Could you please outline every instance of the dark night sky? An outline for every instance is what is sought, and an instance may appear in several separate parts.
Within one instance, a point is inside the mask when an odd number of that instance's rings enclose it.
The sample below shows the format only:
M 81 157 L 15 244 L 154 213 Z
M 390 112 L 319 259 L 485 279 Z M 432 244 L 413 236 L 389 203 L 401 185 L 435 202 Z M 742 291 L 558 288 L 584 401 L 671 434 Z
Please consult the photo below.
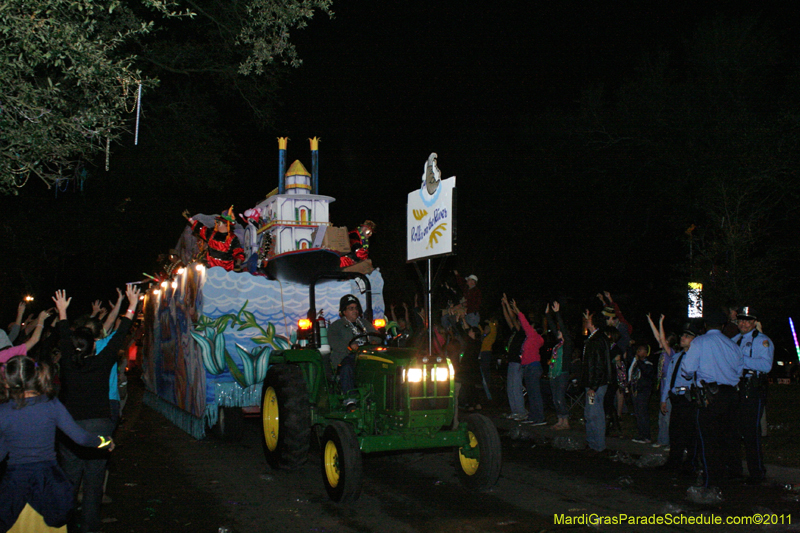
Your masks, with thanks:
M 592 190 L 559 190 L 528 152 L 538 133 L 526 127 L 526 119 L 533 115 L 575 110 L 584 86 L 601 83 L 612 88 L 632 73 L 642 55 L 665 49 L 678 54 L 698 22 L 719 13 L 717 8 L 701 2 L 665 2 L 645 5 L 640 2 L 498 2 L 470 9 L 469 4 L 424 2 L 382 3 L 359 1 L 337 4 L 335 20 L 318 17 L 307 30 L 295 34 L 304 63 L 284 90 L 285 108 L 277 129 L 290 137 L 290 158 L 308 159 L 306 137 L 321 136 L 321 189 L 338 199 L 331 210 L 334 223 L 351 226 L 368 217 L 381 225 L 373 247 L 379 265 L 382 257 L 403 246 L 405 195 L 417 185 L 427 154 L 437 151 L 443 174 L 458 176 L 459 198 L 458 254 L 447 265 L 479 274 L 496 291 L 544 292 L 546 288 L 568 291 L 576 285 L 588 292 L 608 281 L 612 290 L 627 290 L 625 276 L 612 280 L 592 279 L 591 264 L 607 260 L 593 250 L 572 250 L 580 277 L 560 276 L 562 268 L 548 263 L 554 248 L 541 245 L 547 232 L 550 244 L 571 240 L 582 230 L 552 204 L 569 205 L 576 197 L 591 196 Z M 728 14 L 761 16 L 790 29 L 797 15 L 767 3 L 741 8 L 726 2 Z M 274 175 L 275 141 L 266 140 L 267 175 Z M 644 275 L 665 276 L 663 268 Z M 649 284 L 636 280 L 642 290 Z M 521 159 L 533 159 L 523 166 Z
M 797 33 L 798 9 L 785 10 L 783 1 L 739 4 L 728 2 L 663 2 L 570 0 L 557 2 L 500 1 L 480 4 L 426 1 L 384 2 L 349 0 L 334 3 L 335 19 L 317 15 L 307 29 L 293 33 L 304 66 L 291 72 L 281 94 L 281 109 L 265 132 L 256 132 L 232 115 L 230 129 L 241 143 L 240 173 L 235 184 L 212 198 L 188 199 L 185 207 L 202 212 L 218 211 L 233 202 L 240 213 L 277 186 L 277 136 L 289 136 L 288 162 L 299 159 L 310 168 L 307 137 L 320 136 L 320 193 L 335 197 L 330 221 L 351 227 L 368 217 L 380 225 L 371 247 L 376 264 L 383 269 L 390 299 L 415 288 L 415 273 L 404 263 L 405 199 L 408 192 L 417 187 L 427 155 L 437 151 L 443 175 L 458 177 L 458 256 L 448 259 L 447 267 L 477 273 L 491 298 L 505 290 L 530 299 L 564 293 L 583 299 L 601 289 L 638 294 L 659 290 L 652 285 L 675 268 L 660 263 L 634 277 L 621 264 L 615 276 L 598 278 L 591 266 L 609 261 L 600 248 L 570 247 L 586 229 L 573 224 L 569 209 L 593 201 L 594 191 L 562 187 L 545 168 L 541 168 L 530 148 L 537 145 L 539 132 L 530 128 L 530 117 L 575 111 L 583 89 L 592 84 L 619 85 L 643 55 L 665 49 L 678 54 L 697 23 L 719 12 L 762 17 L 787 34 Z M 152 227 L 131 229 L 152 235 L 153 250 L 136 250 L 118 274 L 129 276 L 150 268 L 157 253 L 179 237 L 181 208 Z M 635 228 L 619 228 L 619 235 L 628 236 Z

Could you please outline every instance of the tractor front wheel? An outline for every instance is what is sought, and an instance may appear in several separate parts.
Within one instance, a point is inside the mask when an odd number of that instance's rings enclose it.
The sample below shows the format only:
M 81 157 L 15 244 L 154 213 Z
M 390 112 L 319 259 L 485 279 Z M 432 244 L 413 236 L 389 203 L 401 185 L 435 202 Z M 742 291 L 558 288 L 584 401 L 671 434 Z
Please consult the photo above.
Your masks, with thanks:
M 499 477 L 502 461 L 501 443 L 496 427 L 487 417 L 479 414 L 470 414 L 466 420 L 468 431 L 469 441 L 467 445 L 455 450 L 455 464 L 458 476 L 463 484 L 472 490 L 480 492 L 487 490 L 495 485 Z
M 324 429 L 321 450 L 321 466 L 323 482 L 329 496 L 333 501 L 341 503 L 349 503 L 358 499 L 361 492 L 363 477 L 362 457 L 357 438 L 351 424 L 339 421 L 334 421 Z

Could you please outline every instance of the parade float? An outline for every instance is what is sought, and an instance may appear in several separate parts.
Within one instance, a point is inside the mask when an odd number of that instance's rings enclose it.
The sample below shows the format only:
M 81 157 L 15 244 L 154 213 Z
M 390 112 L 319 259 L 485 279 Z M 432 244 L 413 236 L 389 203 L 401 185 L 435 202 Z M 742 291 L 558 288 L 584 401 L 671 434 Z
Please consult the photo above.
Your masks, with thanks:
M 228 436 L 234 436 L 241 425 L 242 412 L 259 412 L 262 393 L 261 388 L 269 367 L 271 353 L 297 346 L 297 323 L 309 313 L 309 283 L 320 274 L 340 271 L 340 257 L 351 250 L 346 229 L 333 226 L 329 220 L 329 206 L 335 198 L 319 195 L 318 139 L 311 139 L 312 173 L 298 160 L 286 169 L 287 138 L 279 138 L 279 186 L 252 208 L 244 211 L 232 229 L 242 244 L 246 258 L 241 271 L 228 271 L 218 266 L 208 268 L 204 265 L 202 244 L 187 225 L 174 251 L 174 257 L 145 295 L 143 330 L 140 349 L 143 379 L 146 385 L 145 402 L 163 414 L 180 428 L 197 438 L 203 438 L 211 427 Z M 366 305 L 365 284 L 354 280 L 329 280 L 316 284 L 316 319 L 331 321 L 338 319 L 339 298 L 353 293 Z M 383 280 L 380 271 L 372 268 L 370 261 L 360 261 L 345 268 L 366 275 L 371 289 L 371 303 L 376 318 L 384 315 Z M 215 216 L 198 214 L 192 218 L 212 227 Z

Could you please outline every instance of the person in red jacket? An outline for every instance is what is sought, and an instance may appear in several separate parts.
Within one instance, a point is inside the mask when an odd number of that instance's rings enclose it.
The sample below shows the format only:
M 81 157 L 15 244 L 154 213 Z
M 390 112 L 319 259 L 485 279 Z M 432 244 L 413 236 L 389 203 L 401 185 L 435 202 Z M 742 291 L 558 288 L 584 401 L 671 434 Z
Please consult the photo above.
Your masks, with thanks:
M 231 225 L 235 223 L 233 212 L 233 205 L 228 210 L 215 218 L 215 224 L 213 229 L 208 228 L 198 221 L 189 216 L 188 210 L 184 210 L 183 215 L 192 226 L 193 234 L 207 243 L 206 252 L 206 263 L 209 268 L 219 266 L 229 271 L 240 265 L 245 259 L 244 251 L 238 238 L 231 230 Z

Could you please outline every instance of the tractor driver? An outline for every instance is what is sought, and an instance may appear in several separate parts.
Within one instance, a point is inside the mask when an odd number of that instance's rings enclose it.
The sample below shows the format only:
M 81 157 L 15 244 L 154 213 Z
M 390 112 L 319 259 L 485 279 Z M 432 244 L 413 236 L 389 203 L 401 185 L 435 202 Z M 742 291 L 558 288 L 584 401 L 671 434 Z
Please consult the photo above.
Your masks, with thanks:
M 376 329 L 364 318 L 360 302 L 354 295 L 348 294 L 341 298 L 339 312 L 340 318 L 332 323 L 328 331 L 328 338 L 331 349 L 331 363 L 339 372 L 341 388 L 345 396 L 344 405 L 349 408 L 355 405 L 356 400 L 348 396 L 355 387 L 355 353 L 361 345 L 368 342 L 367 336 L 356 340 L 355 337 L 371 332 L 377 333 Z

